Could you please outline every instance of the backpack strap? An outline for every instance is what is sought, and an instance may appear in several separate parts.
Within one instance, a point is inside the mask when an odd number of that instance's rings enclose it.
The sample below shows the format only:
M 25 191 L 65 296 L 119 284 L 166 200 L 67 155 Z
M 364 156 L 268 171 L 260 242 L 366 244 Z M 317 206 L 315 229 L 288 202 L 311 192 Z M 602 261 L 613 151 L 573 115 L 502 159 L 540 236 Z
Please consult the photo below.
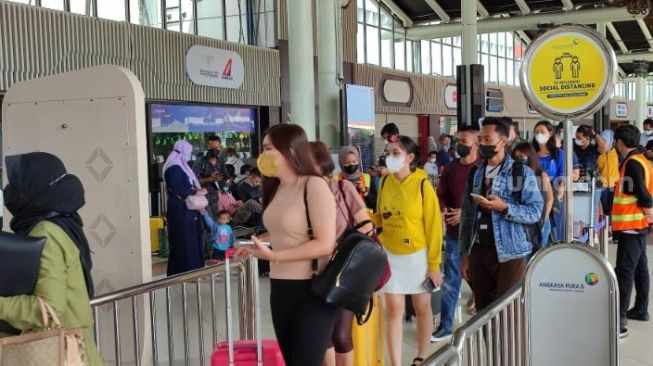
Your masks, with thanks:
M 307 224 L 308 228 L 307 229 L 309 240 L 314 240 L 314 234 L 311 221 L 308 202 L 308 179 L 304 187 L 303 197 L 305 208 L 305 212 Z M 311 263 L 311 267 L 313 274 L 314 278 L 318 273 L 318 259 L 313 259 Z
M 523 162 L 517 162 L 515 161 L 512 166 L 512 183 L 514 189 L 514 184 L 520 180 L 523 180 L 524 166 Z M 520 182 L 519 189 L 513 190 L 512 195 L 514 199 L 517 204 L 522 204 L 522 198 L 523 182 Z
M 338 204 L 336 199 L 336 204 L 341 212 L 345 218 L 349 227 L 353 226 L 355 223 L 355 219 L 353 214 L 345 198 L 343 187 L 344 185 L 344 180 L 338 180 L 338 186 L 340 194 L 342 201 L 344 204 L 346 209 L 346 213 L 342 211 L 342 207 Z

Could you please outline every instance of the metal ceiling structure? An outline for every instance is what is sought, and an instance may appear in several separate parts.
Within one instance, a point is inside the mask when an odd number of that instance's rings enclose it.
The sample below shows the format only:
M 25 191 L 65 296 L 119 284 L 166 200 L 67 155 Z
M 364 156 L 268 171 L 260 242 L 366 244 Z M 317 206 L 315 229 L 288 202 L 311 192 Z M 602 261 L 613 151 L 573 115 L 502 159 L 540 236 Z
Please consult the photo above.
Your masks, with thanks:
M 479 32 L 516 31 L 524 41 L 529 42 L 554 24 L 569 22 L 584 23 L 594 27 L 597 20 L 605 22 L 607 30 L 606 36 L 618 56 L 620 69 L 626 76 L 645 71 L 642 63 L 648 63 L 647 71 L 653 74 L 653 13 L 650 0 L 476 0 L 479 19 Z M 385 4 L 391 3 L 390 10 L 405 18 L 404 25 L 409 19 L 412 24 L 408 31 L 408 38 L 425 39 L 449 36 L 460 23 L 461 11 L 461 1 L 475 1 L 473 0 L 381 0 Z M 614 17 L 597 17 L 596 14 L 615 14 Z M 502 20 L 505 25 L 505 30 L 496 24 Z

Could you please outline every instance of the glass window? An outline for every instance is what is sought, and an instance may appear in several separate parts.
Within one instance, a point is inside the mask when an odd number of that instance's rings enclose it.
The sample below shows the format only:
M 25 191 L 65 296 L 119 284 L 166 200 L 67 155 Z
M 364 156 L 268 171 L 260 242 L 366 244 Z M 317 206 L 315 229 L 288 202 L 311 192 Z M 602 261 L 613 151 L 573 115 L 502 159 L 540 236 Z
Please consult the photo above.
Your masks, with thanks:
M 84 15 L 91 15 L 91 11 L 90 7 L 87 7 L 87 1 L 85 0 L 70 0 L 70 11 L 73 13 Z
M 521 40 L 521 38 L 517 37 L 516 37 L 514 41 L 514 58 L 517 60 L 521 60 L 521 59 L 523 55 L 523 48 Z
M 448 45 L 443 44 L 442 47 L 443 70 L 442 74 L 445 76 L 453 76 L 452 53 L 452 47 Z
M 421 59 L 421 70 L 423 74 L 431 74 L 431 58 L 430 41 L 426 40 L 422 40 L 420 43 Z
M 59 10 L 64 10 L 64 4 L 63 0 L 42 0 L 41 2 L 41 6 L 47 8 Z M 104 0 L 105 1 L 100 0 L 98 6 L 99 8 L 101 3 L 102 4 L 106 7 L 107 5 L 111 6 L 110 1 Z M 124 5 L 122 9 L 123 19 L 124 17 Z M 31 6 L 31 1 L 29 3 Z M 124 0 L 123 0 L 123 4 L 124 4 Z
M 126 17 L 125 8 L 125 0 L 97 0 L 97 7 L 98 17 L 118 21 L 125 21 L 125 15 Z M 46 0 L 41 3 L 45 4 Z
M 444 74 L 443 73 L 443 67 L 441 45 L 439 42 L 432 42 L 431 46 L 432 56 L 431 58 L 433 67 L 432 69 L 432 73 L 440 75 Z
M 514 61 L 512 60 L 507 60 L 506 63 L 507 69 L 506 73 L 507 79 L 507 84 L 510 85 L 515 85 L 514 76 L 515 76 L 514 71 Z
M 506 62 L 505 58 L 498 58 L 498 82 L 504 85 L 507 81 L 506 72 Z
M 193 0 L 181 0 L 181 8 L 182 30 L 183 33 L 188 33 L 193 34 L 195 33 L 194 26 L 194 17 Z
M 248 38 L 247 33 L 247 19 L 245 14 L 240 16 L 227 16 L 227 41 L 238 43 L 247 43 Z
M 380 64 L 379 55 L 380 46 L 379 43 L 379 29 L 375 27 L 368 26 L 366 27 L 367 35 L 366 43 L 367 51 L 367 58 L 366 62 L 369 64 L 378 65 Z
M 490 52 L 489 50 L 490 55 L 497 55 L 497 34 L 495 33 L 491 33 L 489 38 L 489 42 Z
M 264 12 L 256 13 L 255 11 L 254 16 L 255 27 L 254 32 L 256 39 L 256 46 L 271 48 L 276 47 L 277 38 L 276 35 L 276 17 L 274 12 Z M 212 23 L 217 26 L 215 19 Z M 222 26 L 221 21 L 218 26 Z
M 227 16 L 231 16 L 235 15 L 246 14 L 246 0 L 229 0 L 224 2 L 225 4 L 225 12 Z
M 366 19 L 366 23 L 369 24 L 373 25 L 378 26 L 379 22 L 379 8 L 378 4 L 376 0 L 365 0 Z
M 160 9 L 161 2 L 158 0 L 144 0 L 138 1 L 130 0 L 130 18 L 131 23 L 145 26 L 161 28 Z M 74 2 L 86 2 L 86 0 L 75 0 L 71 2 L 71 10 Z
M 400 30 L 394 33 L 394 47 L 395 65 L 395 69 L 401 70 L 405 70 L 406 66 L 405 59 L 405 39 L 404 32 L 402 28 L 398 28 L 394 28 Z
M 462 64 L 461 55 L 461 48 L 455 47 L 453 49 L 453 74 L 455 77 L 457 68 L 457 66 Z
M 365 19 L 364 11 L 363 6 L 363 1 L 356 1 L 357 5 L 357 21 L 363 23 L 364 23 Z
M 489 72 L 490 72 L 489 77 L 490 77 L 489 81 L 492 82 L 497 82 L 497 65 L 498 61 L 496 56 L 490 56 L 489 59 L 490 59 L 490 63 Z
M 506 33 L 506 43 L 505 41 L 506 49 L 506 57 L 509 58 L 514 58 L 514 37 L 513 33 L 508 32 L 510 33 Z
M 489 34 L 482 34 L 481 37 L 481 44 L 482 46 L 480 50 L 484 53 L 489 53 Z
M 518 86 L 520 85 L 519 72 L 521 64 L 520 62 L 516 61 L 515 60 L 514 67 L 514 84 Z
M 389 68 L 393 68 L 394 58 L 393 51 L 394 47 L 393 35 L 391 31 L 383 30 L 381 32 L 381 66 Z
M 393 25 L 393 21 L 391 15 L 386 12 L 385 9 L 381 8 L 380 17 L 381 27 L 388 30 L 392 30 Z
M 199 35 L 217 39 L 224 39 L 224 26 L 223 26 L 225 19 L 221 0 L 202 0 L 197 3 L 198 31 Z
M 365 42 L 364 25 L 359 23 L 357 29 L 357 62 L 360 63 L 365 63 Z
M 414 42 L 412 41 L 408 41 L 407 39 L 406 46 L 406 71 L 413 72 L 414 72 Z
M 452 43 L 454 46 L 461 47 L 462 45 L 462 41 L 461 37 L 453 37 L 452 39 Z

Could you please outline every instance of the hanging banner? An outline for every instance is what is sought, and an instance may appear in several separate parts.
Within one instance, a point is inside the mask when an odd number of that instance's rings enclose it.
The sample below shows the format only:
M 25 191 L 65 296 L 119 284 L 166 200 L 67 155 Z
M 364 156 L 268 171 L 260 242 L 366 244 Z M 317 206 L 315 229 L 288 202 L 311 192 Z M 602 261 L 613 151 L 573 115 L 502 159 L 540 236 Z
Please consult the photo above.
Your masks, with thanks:
M 523 285 L 523 292 L 526 324 L 527 356 L 527 365 L 536 366 L 565 365 L 594 366 L 611 366 L 617 364 L 618 350 L 618 303 L 617 299 L 618 287 L 615 274 L 610 264 L 593 249 L 577 244 L 561 244 L 546 248 L 533 257 L 527 268 Z
M 611 95 L 615 84 L 617 67 L 615 54 L 605 37 L 591 28 L 578 25 L 570 25 L 554 28 L 538 38 L 529 46 L 524 57 L 520 71 L 521 86 L 525 96 L 535 109 L 547 117 L 560 120 L 577 118 L 592 114 L 606 103 Z

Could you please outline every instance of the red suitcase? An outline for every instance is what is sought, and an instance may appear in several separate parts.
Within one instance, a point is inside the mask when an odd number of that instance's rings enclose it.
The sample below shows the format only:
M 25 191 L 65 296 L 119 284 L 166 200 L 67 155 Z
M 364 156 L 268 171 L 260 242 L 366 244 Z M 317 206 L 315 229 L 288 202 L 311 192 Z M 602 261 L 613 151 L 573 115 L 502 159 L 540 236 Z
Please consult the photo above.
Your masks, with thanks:
M 227 341 L 218 343 L 215 348 L 211 358 L 211 366 L 286 366 L 278 344 L 276 340 L 262 340 L 260 322 L 261 317 L 260 312 L 260 307 L 258 282 L 255 283 L 254 293 L 256 308 L 255 316 L 256 320 L 256 341 L 249 340 L 233 341 L 233 333 L 232 329 L 233 320 L 232 315 L 231 294 L 229 281 L 230 277 L 230 259 L 233 253 L 228 253 L 225 260 L 227 288 L 226 294 L 227 318 Z M 253 266 L 255 272 L 258 267 L 255 262 Z M 254 273 L 255 278 L 258 278 L 258 274 Z
M 257 345 L 255 341 L 237 341 L 233 343 L 234 366 L 255 366 L 259 365 L 257 359 Z M 285 366 L 285 364 L 278 344 L 276 340 L 262 340 L 262 356 L 263 366 Z M 222 342 L 217 345 L 212 357 L 212 366 L 226 366 L 230 365 L 229 360 L 228 342 Z

